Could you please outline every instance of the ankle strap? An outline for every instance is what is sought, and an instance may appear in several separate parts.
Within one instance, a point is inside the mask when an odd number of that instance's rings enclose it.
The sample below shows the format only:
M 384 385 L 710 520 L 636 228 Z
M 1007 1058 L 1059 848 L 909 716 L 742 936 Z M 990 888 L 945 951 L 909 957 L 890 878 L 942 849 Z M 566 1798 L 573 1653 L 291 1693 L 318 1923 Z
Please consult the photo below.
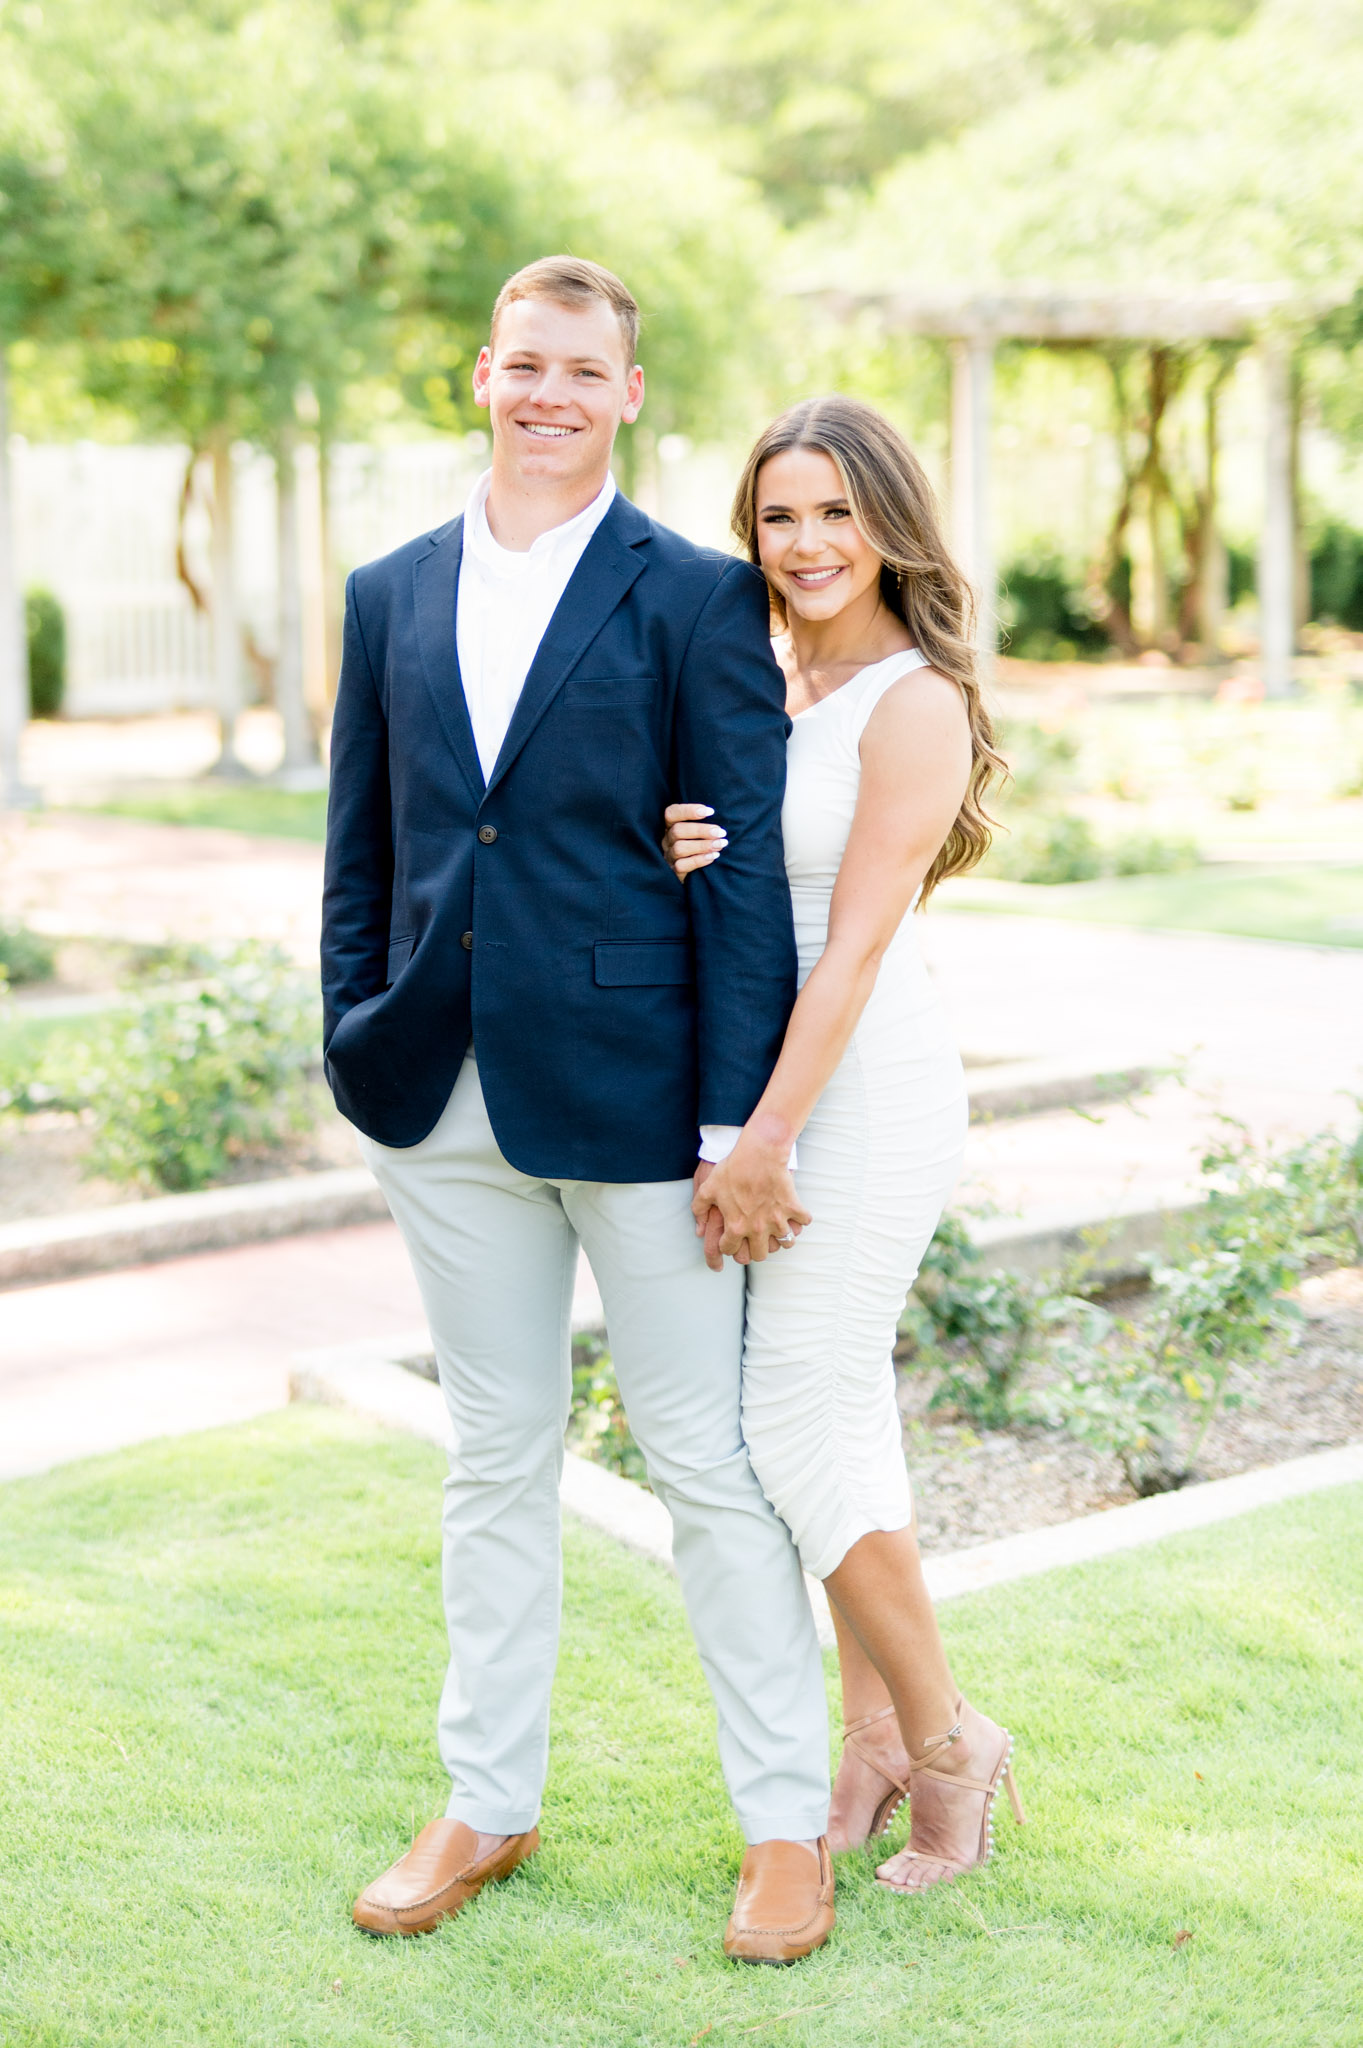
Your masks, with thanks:
M 910 1757 L 910 1771 L 928 1770 L 934 1758 L 944 1749 L 960 1738 L 963 1733 L 963 1725 L 958 1721 L 950 1730 L 941 1735 L 927 1739 L 922 1756 L 916 1758 Z
M 849 1737 L 876 1723 L 891 1717 L 896 1713 L 892 1704 L 884 1708 L 850 1723 L 844 1723 L 843 1736 L 844 1741 Z

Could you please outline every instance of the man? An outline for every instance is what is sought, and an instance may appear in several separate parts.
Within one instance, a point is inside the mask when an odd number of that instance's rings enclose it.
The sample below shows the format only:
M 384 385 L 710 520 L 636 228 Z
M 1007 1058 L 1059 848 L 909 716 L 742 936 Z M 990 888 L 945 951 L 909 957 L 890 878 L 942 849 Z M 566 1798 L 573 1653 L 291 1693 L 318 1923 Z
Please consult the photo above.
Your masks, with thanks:
M 333 736 L 322 947 L 327 1075 L 404 1234 L 423 1294 L 455 1437 L 444 1510 L 444 1589 L 451 1654 L 438 1722 L 450 1807 L 355 1904 L 356 1923 L 377 1934 L 426 1931 L 536 1849 L 561 1582 L 558 1489 L 569 1397 L 569 1313 L 580 1241 L 599 1280 L 620 1387 L 655 1490 L 672 1513 L 676 1567 L 716 1708 L 722 1769 L 749 1846 L 725 1951 L 752 1961 L 788 1961 L 823 1943 L 833 1922 L 825 1708 L 817 1644 L 793 1546 L 754 1482 L 738 1426 L 744 1275 L 709 1272 L 690 1217 L 699 1127 L 741 1125 L 771 1072 L 795 990 L 795 955 L 779 828 L 786 724 L 763 583 L 751 566 L 691 547 L 617 494 L 608 468 L 615 435 L 643 406 L 635 301 L 599 265 L 552 257 L 522 270 L 503 287 L 472 381 L 492 426 L 493 458 L 463 517 L 353 574 L 348 588 L 343 661 Z M 664 804 L 703 792 L 731 830 L 726 859 L 680 890 L 658 847 Z

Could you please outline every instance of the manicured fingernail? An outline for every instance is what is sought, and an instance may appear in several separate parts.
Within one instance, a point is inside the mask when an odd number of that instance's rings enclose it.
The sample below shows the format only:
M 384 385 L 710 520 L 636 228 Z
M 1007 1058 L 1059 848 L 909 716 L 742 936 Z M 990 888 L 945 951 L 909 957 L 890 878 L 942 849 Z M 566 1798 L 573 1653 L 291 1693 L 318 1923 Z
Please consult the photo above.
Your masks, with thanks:
M 707 818 L 714 815 L 713 807 L 703 806 L 698 806 L 697 808 L 701 817 Z

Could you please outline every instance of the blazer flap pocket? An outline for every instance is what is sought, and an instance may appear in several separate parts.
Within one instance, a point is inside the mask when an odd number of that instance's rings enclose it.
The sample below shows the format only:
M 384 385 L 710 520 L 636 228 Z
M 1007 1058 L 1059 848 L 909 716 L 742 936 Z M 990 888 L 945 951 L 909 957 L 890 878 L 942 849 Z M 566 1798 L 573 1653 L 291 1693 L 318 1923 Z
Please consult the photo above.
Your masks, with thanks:
M 594 951 L 594 977 L 599 987 L 650 986 L 688 986 L 692 979 L 689 944 L 684 941 L 612 941 L 596 943 Z
M 657 689 L 657 679 L 651 675 L 572 677 L 564 684 L 563 704 L 574 709 L 608 709 L 651 702 Z
M 408 935 L 391 940 L 388 950 L 386 984 L 391 986 L 408 963 L 415 944 L 415 935 Z

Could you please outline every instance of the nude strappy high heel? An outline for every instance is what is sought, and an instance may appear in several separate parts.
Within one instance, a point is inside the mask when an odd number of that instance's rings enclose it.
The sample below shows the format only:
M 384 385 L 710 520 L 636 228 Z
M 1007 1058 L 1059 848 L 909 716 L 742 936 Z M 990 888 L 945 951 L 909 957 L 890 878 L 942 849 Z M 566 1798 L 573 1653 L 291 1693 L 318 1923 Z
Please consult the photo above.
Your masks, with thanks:
M 909 1759 L 910 1799 L 915 1778 L 929 1778 L 982 1799 L 977 1852 L 968 1862 L 906 1848 L 891 1861 L 910 1860 L 922 1866 L 937 1866 L 919 1886 L 903 1886 L 879 1876 L 877 1882 L 894 1891 L 923 1890 L 938 1882 L 949 1882 L 973 1869 L 980 1868 L 988 1861 L 994 1847 L 992 1809 L 1000 1784 L 1005 1786 L 1016 1824 L 1025 1825 L 1026 1818 L 1012 1767 L 1013 1739 L 1006 1729 L 999 1729 L 1005 1745 L 990 1777 L 984 1778 L 934 1768 L 934 1759 L 966 1732 L 961 1719 L 945 1734 L 929 1739 L 921 1756 Z M 958 1704 L 957 1713 L 973 1712 L 962 1699 Z M 982 1716 L 977 1716 L 985 1728 L 996 1727 Z
M 894 1716 L 895 1710 L 892 1705 L 844 1726 L 842 1743 L 890 1784 L 892 1789 L 875 1808 L 866 1839 L 872 1840 L 884 1835 L 910 1790 L 909 1780 L 901 1778 L 887 1768 L 884 1762 L 856 1739 L 860 1732 L 876 1723 Z

